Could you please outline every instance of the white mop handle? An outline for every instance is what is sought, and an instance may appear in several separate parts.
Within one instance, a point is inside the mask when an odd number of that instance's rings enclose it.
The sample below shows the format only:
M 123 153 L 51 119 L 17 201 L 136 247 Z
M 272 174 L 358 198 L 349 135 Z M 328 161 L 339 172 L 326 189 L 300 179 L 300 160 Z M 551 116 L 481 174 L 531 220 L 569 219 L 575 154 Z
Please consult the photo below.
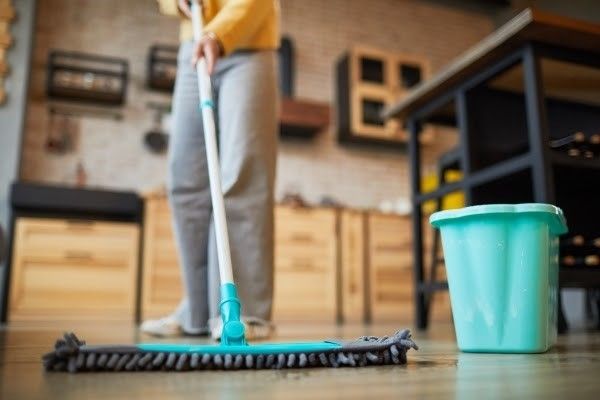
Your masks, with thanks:
M 220 277 L 221 284 L 234 283 L 233 278 L 228 231 L 221 183 L 214 115 L 214 107 L 211 83 L 204 56 L 196 65 L 199 94 L 202 113 L 210 186 L 213 214 L 215 229 Z M 193 0 L 191 9 L 195 42 L 199 41 L 202 35 L 202 12 L 198 0 Z

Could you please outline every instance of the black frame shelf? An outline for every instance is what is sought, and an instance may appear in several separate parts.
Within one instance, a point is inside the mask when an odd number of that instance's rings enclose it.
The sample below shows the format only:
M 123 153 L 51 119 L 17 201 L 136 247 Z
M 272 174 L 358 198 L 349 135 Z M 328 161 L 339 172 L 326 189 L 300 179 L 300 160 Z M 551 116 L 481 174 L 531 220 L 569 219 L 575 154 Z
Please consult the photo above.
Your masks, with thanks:
M 587 169 L 591 169 L 600 170 L 600 158 L 597 157 L 592 159 L 576 158 L 557 151 L 551 151 L 551 161 L 554 165 L 559 166 L 578 168 Z
M 166 44 L 153 44 L 148 51 L 146 70 L 146 83 L 148 88 L 154 90 L 168 93 L 172 93 L 175 82 L 178 62 L 177 57 L 179 46 Z M 289 35 L 282 36 L 280 46 L 278 50 L 278 58 L 280 86 L 282 96 L 287 97 L 294 97 L 295 61 L 295 55 L 293 39 Z
M 589 182 L 600 177 L 600 158 L 587 159 L 573 157 L 549 148 L 550 138 L 566 134 L 592 126 L 600 126 L 600 107 L 558 100 L 545 96 L 541 60 L 546 58 L 600 68 L 600 53 L 592 53 L 581 50 L 572 50 L 526 41 L 437 96 L 415 108 L 408 114 L 407 123 L 410 134 L 409 142 L 413 211 L 413 242 L 415 289 L 415 308 L 416 326 L 420 329 L 427 329 L 431 292 L 447 289 L 447 282 L 425 280 L 423 245 L 422 206 L 427 201 L 438 199 L 452 192 L 463 191 L 467 205 L 486 204 L 492 197 L 508 202 L 530 201 L 555 204 L 565 209 L 567 220 L 576 221 L 584 232 L 589 233 L 593 222 L 600 220 L 597 206 L 600 202 L 600 192 L 591 186 L 588 193 L 563 193 L 556 190 L 580 190 L 583 186 L 570 183 L 568 178 L 570 169 L 577 170 Z M 440 120 L 440 110 L 444 110 L 443 122 L 456 125 L 459 133 L 459 163 L 464 176 L 461 181 L 444 184 L 433 192 L 420 193 L 421 174 L 419 137 L 422 125 Z M 584 268 L 560 266 L 560 284 L 565 287 L 600 288 L 600 268 L 590 267 Z M 523 93 L 505 93 L 485 89 L 490 81 L 516 66 L 523 68 Z M 497 113 L 480 111 L 474 124 L 473 111 L 493 108 L 494 102 L 511 96 L 518 98 L 518 109 L 511 105 L 511 115 L 516 115 L 513 121 L 500 121 L 501 129 L 496 124 Z M 494 146 L 480 141 L 494 140 L 494 135 L 502 135 L 502 128 L 510 125 L 517 133 L 510 137 L 501 137 L 498 146 L 504 146 L 506 152 L 495 159 L 481 159 L 479 146 L 486 145 L 493 151 Z M 511 192 L 499 193 L 503 185 L 498 182 L 511 182 Z M 566 328 L 566 321 L 559 305 L 559 328 Z M 454 104 L 454 115 L 448 114 L 448 104 Z M 526 185 L 526 191 L 518 193 L 513 184 L 521 188 Z M 578 226 L 570 226 L 572 232 L 578 233 Z M 582 213 L 590 214 L 586 223 Z M 566 200 L 568 195 L 578 200 Z M 481 104 L 487 100 L 492 106 Z M 481 139 L 482 129 L 486 139 Z M 486 98 L 487 91 L 492 96 Z
M 532 165 L 532 158 L 530 154 L 526 153 L 517 156 L 481 170 L 474 173 L 462 180 L 442 185 L 433 191 L 422 194 L 415 195 L 412 202 L 422 204 L 428 201 L 440 198 L 450 193 L 467 189 L 495 179 L 499 179 L 531 167 Z M 556 151 L 551 151 L 551 163 L 558 167 L 569 167 L 587 169 L 600 169 L 600 158 L 590 159 L 575 158 Z
M 335 65 L 336 132 L 338 143 L 345 146 L 359 148 L 394 151 L 406 151 L 408 133 L 400 124 L 382 119 L 382 112 L 394 99 L 405 96 L 408 90 L 430 76 L 429 60 L 416 55 L 398 54 L 385 50 L 358 46 L 349 49 L 338 58 Z M 435 131 L 431 130 L 426 141 L 431 141 Z
M 156 90 L 170 93 L 173 91 L 177 69 L 177 60 L 178 46 L 172 45 L 155 44 L 150 47 L 149 50 L 147 62 L 147 84 L 148 88 Z
M 80 101 L 110 105 L 121 105 L 125 103 L 129 76 L 129 62 L 125 59 L 73 51 L 53 50 L 48 55 L 46 89 L 47 97 L 64 100 Z
M 573 267 L 561 266 L 559 272 L 561 287 L 570 288 L 598 288 L 600 285 L 600 273 L 598 267 Z

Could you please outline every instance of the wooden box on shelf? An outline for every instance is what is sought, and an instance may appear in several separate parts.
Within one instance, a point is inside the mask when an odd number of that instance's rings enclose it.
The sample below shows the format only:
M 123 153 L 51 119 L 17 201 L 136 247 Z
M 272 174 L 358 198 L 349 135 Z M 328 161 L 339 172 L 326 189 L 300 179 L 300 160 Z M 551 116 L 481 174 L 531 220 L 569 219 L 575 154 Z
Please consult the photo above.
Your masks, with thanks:
M 339 59 L 336 69 L 337 128 L 339 141 L 345 143 L 364 143 L 403 146 L 407 140 L 407 134 L 398 120 L 382 121 L 380 114 L 383 108 L 402 98 L 413 87 L 430 76 L 430 63 L 422 57 L 363 47 L 353 47 Z M 421 137 L 422 142 L 432 141 L 433 129 L 427 126 Z
M 31 218 L 16 219 L 13 259 L 11 273 L 9 320 L 57 319 L 134 320 L 139 240 L 139 227 L 133 223 L 100 222 L 96 221 Z
M 338 262 L 337 245 L 337 213 L 336 209 L 320 208 L 300 208 L 285 206 L 277 206 L 275 210 L 275 276 L 273 310 L 274 321 L 312 321 L 333 322 L 337 320 L 337 266 Z
M 143 258 L 142 307 L 142 315 L 144 319 L 163 316 L 172 312 L 180 301 L 183 292 L 178 257 L 172 227 L 171 215 L 167 197 L 163 194 L 152 194 L 145 197 L 144 247 Z
M 366 295 L 367 280 L 366 257 L 366 218 L 364 212 L 351 210 L 342 210 L 340 213 L 340 239 L 341 292 L 341 314 L 343 322 L 364 322 L 366 318 Z

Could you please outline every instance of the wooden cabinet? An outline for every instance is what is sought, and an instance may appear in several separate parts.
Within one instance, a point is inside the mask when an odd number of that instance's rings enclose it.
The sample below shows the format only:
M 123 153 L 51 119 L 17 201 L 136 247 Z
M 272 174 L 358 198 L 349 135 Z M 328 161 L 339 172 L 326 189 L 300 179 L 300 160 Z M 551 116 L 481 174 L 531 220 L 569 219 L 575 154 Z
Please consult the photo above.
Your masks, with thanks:
M 277 206 L 275 212 L 275 272 L 273 310 L 273 319 L 281 321 L 335 321 L 337 314 L 337 254 L 336 211 L 329 209 L 306 209 Z M 153 195 L 146 198 L 145 205 L 144 253 L 142 299 L 142 314 L 144 318 L 156 317 L 166 315 L 175 308 L 183 293 L 177 252 L 173 235 L 170 211 L 166 197 Z
M 349 210 L 343 210 L 340 214 L 340 250 L 341 264 L 341 313 L 343 322 L 365 322 L 367 309 L 366 304 L 367 273 L 366 264 L 367 249 L 366 248 L 366 216 L 364 212 Z
M 135 311 L 136 285 L 139 245 L 139 228 L 137 224 L 72 220 L 27 218 L 18 218 L 16 222 L 10 293 L 9 320 L 44 319 L 108 319 L 133 320 Z
M 413 317 L 413 288 L 411 226 L 410 217 L 323 208 L 301 208 L 277 206 L 275 210 L 275 244 L 273 317 L 275 321 L 302 321 L 335 322 L 339 315 L 344 322 L 362 322 L 368 319 L 375 321 L 411 321 Z M 142 314 L 144 318 L 159 317 L 167 314 L 175 308 L 183 292 L 177 253 L 173 236 L 169 206 L 165 196 L 150 196 L 146 198 L 145 213 L 142 295 Z M 447 293 L 435 293 L 432 319 L 449 320 L 449 311 Z M 430 227 L 424 221 L 425 247 L 429 248 Z M 437 269 L 443 279 L 444 267 Z
M 412 321 L 414 316 L 414 294 L 412 240 L 412 218 L 408 216 L 400 216 L 373 212 L 369 214 L 367 226 L 368 243 L 367 247 L 368 257 L 369 284 L 368 289 L 369 317 L 373 322 L 388 321 Z M 433 302 L 431 308 L 431 319 L 439 321 L 451 321 L 451 316 L 448 292 L 436 292 L 433 297 Z M 423 246 L 425 250 L 424 257 L 426 268 L 425 272 L 428 277 L 431 257 L 430 253 L 433 231 L 426 217 L 422 221 L 424 239 Z M 445 280 L 445 266 L 439 265 L 437 271 L 437 280 Z
M 402 98 L 416 85 L 430 76 L 430 64 L 425 58 L 414 55 L 396 53 L 379 49 L 356 46 L 351 49 L 338 60 L 336 70 L 337 131 L 340 142 L 380 144 L 387 146 L 394 145 L 403 146 L 409 137 L 398 121 L 393 119 L 382 121 L 381 113 L 385 107 Z M 432 141 L 433 128 L 427 126 L 421 136 L 423 142 Z
M 170 210 L 167 197 L 163 195 L 150 195 L 145 200 L 144 244 L 143 261 L 142 294 L 142 315 L 144 319 L 160 317 L 167 315 L 173 311 L 181 299 L 183 291 L 178 255 L 174 238 Z
M 273 317 L 275 321 L 319 321 L 334 322 L 337 318 L 337 265 L 338 261 L 337 246 L 337 211 L 333 209 L 317 208 L 298 208 L 278 206 L 275 211 L 275 275 L 273 309 Z

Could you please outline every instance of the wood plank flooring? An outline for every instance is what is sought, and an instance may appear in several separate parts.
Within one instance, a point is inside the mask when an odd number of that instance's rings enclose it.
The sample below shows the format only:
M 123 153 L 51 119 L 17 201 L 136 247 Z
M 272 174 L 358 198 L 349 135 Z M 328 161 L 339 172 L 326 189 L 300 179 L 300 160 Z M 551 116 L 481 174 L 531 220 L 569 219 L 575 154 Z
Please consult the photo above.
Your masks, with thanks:
M 54 341 L 64 330 L 73 329 L 90 344 L 149 342 L 150 338 L 142 336 L 130 325 L 103 323 L 61 323 L 21 322 L 0 328 L 0 399 L 221 399 L 373 399 L 427 398 L 484 399 L 525 398 L 600 398 L 600 333 L 574 333 L 561 337 L 558 345 L 548 353 L 537 355 L 466 354 L 457 352 L 451 325 L 434 324 L 427 333 L 415 332 L 413 337 L 422 350 L 409 352 L 407 366 L 374 367 L 355 369 L 312 369 L 277 371 L 238 371 L 230 372 L 202 371 L 177 373 L 88 373 L 84 374 L 44 373 L 40 361 L 41 355 L 52 347 Z M 383 335 L 391 333 L 401 326 L 383 325 L 315 325 L 281 325 L 273 341 L 318 340 L 334 337 L 351 338 L 366 334 Z M 202 342 L 201 338 L 178 341 Z

